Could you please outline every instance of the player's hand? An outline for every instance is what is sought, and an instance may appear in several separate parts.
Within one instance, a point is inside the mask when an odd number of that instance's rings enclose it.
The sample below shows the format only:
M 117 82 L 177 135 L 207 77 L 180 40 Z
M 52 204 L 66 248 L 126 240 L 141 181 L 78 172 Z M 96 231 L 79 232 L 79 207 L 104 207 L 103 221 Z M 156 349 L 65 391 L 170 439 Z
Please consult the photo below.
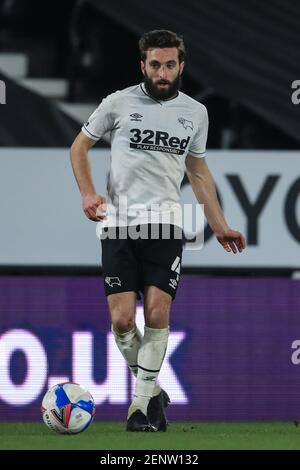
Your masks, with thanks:
M 95 194 L 90 194 L 83 196 L 82 203 L 83 210 L 88 219 L 97 222 L 102 221 L 106 219 L 106 212 L 107 208 L 106 203 L 106 198 L 102 196 Z
M 216 233 L 216 237 L 219 242 L 227 252 L 233 252 L 235 255 L 238 251 L 241 252 L 245 249 L 246 245 L 246 241 L 244 236 L 238 231 L 237 230 L 233 230 L 229 228 L 224 233 L 220 234 Z

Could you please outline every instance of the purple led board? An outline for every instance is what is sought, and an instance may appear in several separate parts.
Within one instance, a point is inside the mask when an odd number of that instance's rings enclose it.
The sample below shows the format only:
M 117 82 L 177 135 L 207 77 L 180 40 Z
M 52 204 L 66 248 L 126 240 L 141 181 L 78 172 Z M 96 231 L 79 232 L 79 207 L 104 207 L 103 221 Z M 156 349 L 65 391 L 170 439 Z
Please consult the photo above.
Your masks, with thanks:
M 176 299 L 172 306 L 169 346 L 159 378 L 162 385 L 170 395 L 172 403 L 167 414 L 171 420 L 288 420 L 300 418 L 300 281 L 280 278 L 207 278 L 195 276 L 182 276 Z M 114 342 L 101 277 L 12 277 L 0 277 L 0 408 L 2 421 L 18 421 L 39 420 L 41 400 L 48 387 L 56 383 L 69 380 L 77 382 L 89 389 L 97 404 L 96 420 L 125 420 L 133 389 L 134 381 Z M 143 315 L 141 302 L 137 309 L 137 322 L 141 325 Z

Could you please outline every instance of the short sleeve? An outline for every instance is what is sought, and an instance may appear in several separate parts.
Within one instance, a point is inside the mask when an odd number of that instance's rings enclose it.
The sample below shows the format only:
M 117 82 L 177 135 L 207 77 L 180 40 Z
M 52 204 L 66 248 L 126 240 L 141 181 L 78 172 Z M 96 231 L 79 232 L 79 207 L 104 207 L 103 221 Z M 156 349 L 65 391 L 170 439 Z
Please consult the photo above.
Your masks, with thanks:
M 90 138 L 96 141 L 100 139 L 105 133 L 113 129 L 115 121 L 115 115 L 114 111 L 115 103 L 115 97 L 116 93 L 115 93 L 104 98 L 98 107 L 91 115 L 86 123 L 81 128 L 82 132 Z
M 208 128 L 208 115 L 206 107 L 203 104 L 201 107 L 201 113 L 197 130 L 192 141 L 191 142 L 189 148 L 188 153 L 195 157 L 200 158 L 205 157 Z

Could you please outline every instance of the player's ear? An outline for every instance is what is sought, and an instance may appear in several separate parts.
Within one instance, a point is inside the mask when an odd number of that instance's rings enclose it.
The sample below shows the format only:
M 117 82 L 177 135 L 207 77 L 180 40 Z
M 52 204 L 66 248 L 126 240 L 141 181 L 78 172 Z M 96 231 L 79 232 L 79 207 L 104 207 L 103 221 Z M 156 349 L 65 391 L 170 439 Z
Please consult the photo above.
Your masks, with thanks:
M 140 61 L 140 62 L 142 74 L 145 75 L 145 64 L 143 60 Z
M 179 65 L 179 70 L 180 76 L 183 72 L 184 66 L 185 64 L 183 60 Z

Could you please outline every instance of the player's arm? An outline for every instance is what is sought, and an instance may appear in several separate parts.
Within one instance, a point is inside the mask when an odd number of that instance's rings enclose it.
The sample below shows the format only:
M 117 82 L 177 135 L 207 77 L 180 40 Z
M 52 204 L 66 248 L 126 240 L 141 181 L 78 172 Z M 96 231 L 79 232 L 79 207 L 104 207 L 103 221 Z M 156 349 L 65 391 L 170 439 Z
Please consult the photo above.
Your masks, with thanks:
M 233 230 L 229 227 L 226 221 L 222 210 L 218 200 L 215 185 L 210 171 L 207 165 L 205 157 L 203 158 L 198 158 L 188 155 L 186 161 L 187 175 L 197 199 L 199 203 L 204 205 L 204 212 L 210 226 L 218 240 L 226 251 L 235 253 L 240 252 L 245 248 L 246 244 L 244 236 L 239 231 Z
M 92 178 L 91 169 L 88 157 L 88 151 L 96 142 L 96 141 L 88 137 L 81 131 L 77 136 L 71 147 L 70 156 L 73 170 L 82 198 L 82 206 L 86 216 L 91 220 L 96 221 L 100 221 L 106 218 L 105 216 L 106 208 L 106 199 L 96 193 L 96 190 Z

